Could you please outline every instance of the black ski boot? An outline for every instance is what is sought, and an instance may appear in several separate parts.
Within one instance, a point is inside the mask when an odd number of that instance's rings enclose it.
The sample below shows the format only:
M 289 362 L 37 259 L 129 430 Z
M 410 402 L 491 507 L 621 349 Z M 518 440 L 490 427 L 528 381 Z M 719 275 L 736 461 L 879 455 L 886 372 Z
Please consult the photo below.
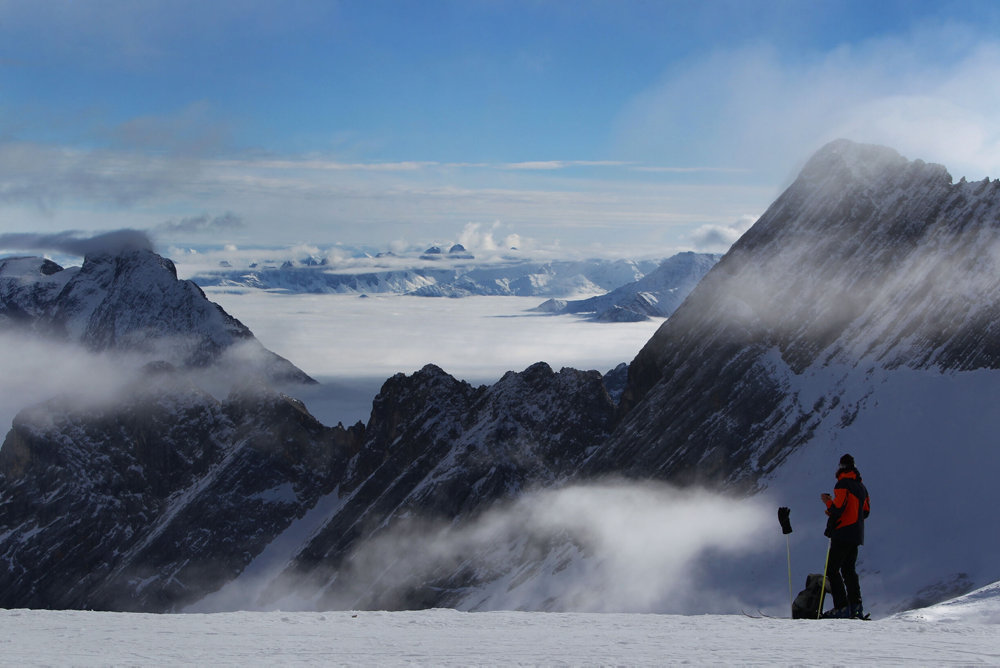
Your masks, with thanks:
M 845 606 L 838 608 L 834 608 L 823 613 L 821 618 L 828 619 L 846 619 L 851 617 L 851 606 Z

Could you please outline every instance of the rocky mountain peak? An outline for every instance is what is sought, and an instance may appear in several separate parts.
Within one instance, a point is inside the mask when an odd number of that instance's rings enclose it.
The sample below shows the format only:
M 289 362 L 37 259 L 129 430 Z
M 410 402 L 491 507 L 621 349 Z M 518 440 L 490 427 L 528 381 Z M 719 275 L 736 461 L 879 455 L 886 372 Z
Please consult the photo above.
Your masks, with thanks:
M 895 150 L 884 146 L 858 143 L 845 139 L 838 139 L 830 142 L 815 152 L 802 169 L 798 178 L 815 185 L 820 182 L 854 180 L 871 182 L 879 179 L 890 170 L 904 168 L 909 162 Z
M 309 377 L 286 360 L 263 348 L 247 327 L 208 299 L 203 291 L 191 281 L 179 280 L 173 262 L 144 247 L 126 246 L 116 252 L 95 251 L 85 257 L 82 266 L 65 269 L 41 257 L 0 260 L 0 321 L 14 321 L 37 332 L 84 345 L 98 351 L 113 350 L 134 352 L 181 366 L 204 367 L 216 364 L 238 345 L 244 347 L 246 367 L 259 375 L 279 381 L 313 382 Z

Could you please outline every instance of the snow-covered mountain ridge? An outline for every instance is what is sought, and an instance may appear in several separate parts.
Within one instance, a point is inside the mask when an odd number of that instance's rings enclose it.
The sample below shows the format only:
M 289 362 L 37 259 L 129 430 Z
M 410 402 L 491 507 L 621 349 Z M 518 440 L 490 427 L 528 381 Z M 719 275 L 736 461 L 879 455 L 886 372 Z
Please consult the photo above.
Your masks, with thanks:
M 589 313 L 594 320 L 605 322 L 619 322 L 644 320 L 650 317 L 669 317 L 710 269 L 717 263 L 721 256 L 701 253 L 685 252 L 664 260 L 657 269 L 635 281 L 618 287 L 603 295 L 577 300 L 563 300 L 551 299 L 536 307 L 538 311 L 556 314 L 568 314 Z
M 560 297 L 607 292 L 641 278 L 657 268 L 663 260 L 561 260 L 539 261 L 522 258 L 503 258 L 499 260 L 473 262 L 471 257 L 461 254 L 433 261 L 397 257 L 368 259 L 367 265 L 346 269 L 313 261 L 297 262 L 287 261 L 278 266 L 261 266 L 201 271 L 191 278 L 202 287 L 278 290 L 293 293 L 312 293 L 367 294 L 390 293 L 435 297 L 498 296 L 547 296 Z

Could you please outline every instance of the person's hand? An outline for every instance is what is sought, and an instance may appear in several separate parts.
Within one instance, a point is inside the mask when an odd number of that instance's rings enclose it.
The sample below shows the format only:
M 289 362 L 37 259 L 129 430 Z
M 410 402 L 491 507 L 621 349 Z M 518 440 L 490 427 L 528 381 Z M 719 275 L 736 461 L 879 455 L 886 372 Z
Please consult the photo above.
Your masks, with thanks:
M 832 502 L 832 498 L 830 494 L 826 493 L 822 493 L 824 494 L 821 494 L 821 499 L 824 503 L 828 503 Z

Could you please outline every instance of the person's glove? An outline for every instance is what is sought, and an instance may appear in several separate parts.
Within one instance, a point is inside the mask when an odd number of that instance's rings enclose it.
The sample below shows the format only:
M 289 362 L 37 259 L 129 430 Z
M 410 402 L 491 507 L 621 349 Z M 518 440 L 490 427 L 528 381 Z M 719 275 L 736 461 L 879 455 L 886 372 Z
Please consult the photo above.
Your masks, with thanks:
M 778 517 L 782 530 L 783 534 L 789 534 L 793 532 L 790 522 L 790 509 L 787 507 L 779 507 L 778 512 Z

